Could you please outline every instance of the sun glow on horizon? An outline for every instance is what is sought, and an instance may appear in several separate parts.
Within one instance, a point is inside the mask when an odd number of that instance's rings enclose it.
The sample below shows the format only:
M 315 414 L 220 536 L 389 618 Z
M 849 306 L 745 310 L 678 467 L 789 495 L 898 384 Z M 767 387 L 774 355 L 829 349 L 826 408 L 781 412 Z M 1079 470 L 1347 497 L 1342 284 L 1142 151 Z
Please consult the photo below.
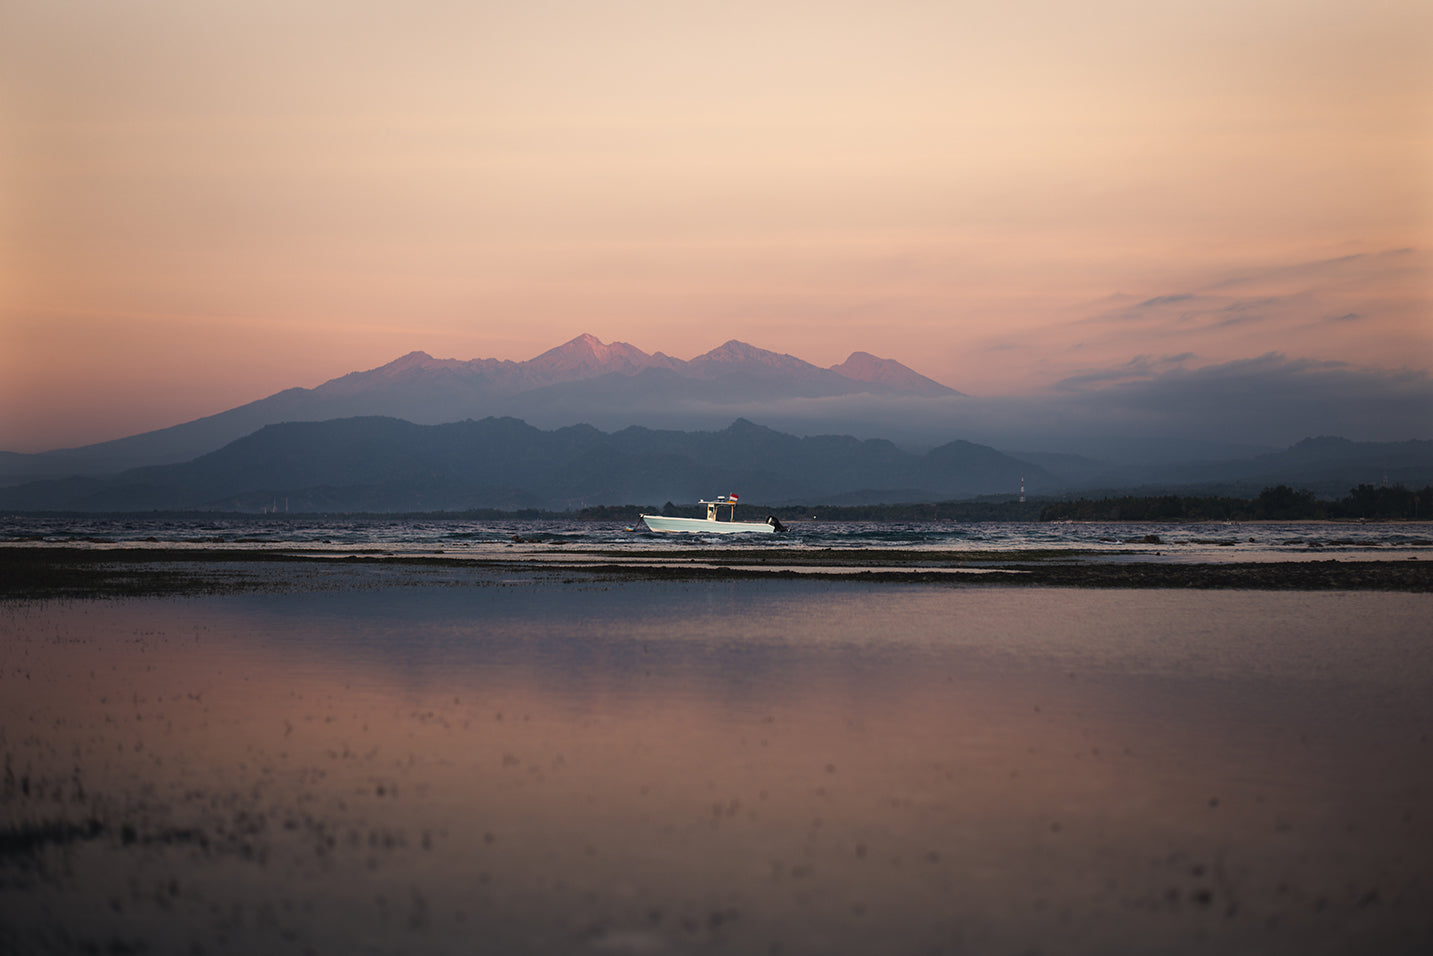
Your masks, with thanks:
M 1144 355 L 1194 353 L 1208 365 L 1276 353 L 1376 368 L 1433 368 L 1433 104 L 1433 10 L 1412 0 L 1172 4 L 1024 2 L 986 10 L 922 2 L 742 3 L 710 9 L 631 0 L 607 4 L 253 4 L 238 8 L 196 7 L 173 0 L 122 9 L 90 0 L 66 7 L 21 0 L 0 13 L 0 248 L 0 448 L 58 447 L 159 427 L 385 362 L 415 349 L 458 358 L 529 358 L 582 332 L 688 358 L 733 338 L 829 367 L 857 349 L 888 357 L 964 392 L 1019 395 Z

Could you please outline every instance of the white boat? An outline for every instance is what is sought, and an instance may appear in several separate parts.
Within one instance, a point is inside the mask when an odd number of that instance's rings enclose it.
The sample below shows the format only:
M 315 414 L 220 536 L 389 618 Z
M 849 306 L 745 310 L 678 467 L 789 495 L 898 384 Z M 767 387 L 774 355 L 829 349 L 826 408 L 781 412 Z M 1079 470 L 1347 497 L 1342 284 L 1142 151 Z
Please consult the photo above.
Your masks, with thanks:
M 735 509 L 738 503 L 738 495 L 719 496 L 713 501 L 703 500 L 699 502 L 707 507 L 706 518 L 669 517 L 657 515 L 641 515 L 640 519 L 654 532 L 717 533 L 775 533 L 787 530 L 774 516 L 769 515 L 764 522 L 739 522 L 735 520 Z M 726 520 L 719 517 L 718 508 L 728 508 Z

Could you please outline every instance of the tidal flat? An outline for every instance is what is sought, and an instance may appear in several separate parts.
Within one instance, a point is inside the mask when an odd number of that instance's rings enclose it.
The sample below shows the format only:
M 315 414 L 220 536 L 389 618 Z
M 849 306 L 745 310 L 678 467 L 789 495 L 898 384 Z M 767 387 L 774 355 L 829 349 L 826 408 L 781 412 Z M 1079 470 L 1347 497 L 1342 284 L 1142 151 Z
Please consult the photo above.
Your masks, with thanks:
M 1016 586 L 976 574 L 956 584 L 812 575 L 638 574 L 594 568 L 227 560 L 206 567 L 115 564 L 104 588 L 83 592 L 46 577 L 43 595 L 0 600 L 0 951 L 172 953 L 1419 953 L 1433 945 L 1433 596 L 1427 590 Z

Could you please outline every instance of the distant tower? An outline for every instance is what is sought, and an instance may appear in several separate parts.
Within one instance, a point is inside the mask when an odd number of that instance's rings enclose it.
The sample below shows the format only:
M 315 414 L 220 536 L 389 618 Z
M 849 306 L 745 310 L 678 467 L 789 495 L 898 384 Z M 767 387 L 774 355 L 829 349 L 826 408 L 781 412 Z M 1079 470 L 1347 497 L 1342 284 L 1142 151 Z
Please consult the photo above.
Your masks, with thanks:
M 1020 490 L 1019 503 L 1025 503 L 1026 499 L 1025 494 L 1025 480 L 1022 474 L 1020 484 Z

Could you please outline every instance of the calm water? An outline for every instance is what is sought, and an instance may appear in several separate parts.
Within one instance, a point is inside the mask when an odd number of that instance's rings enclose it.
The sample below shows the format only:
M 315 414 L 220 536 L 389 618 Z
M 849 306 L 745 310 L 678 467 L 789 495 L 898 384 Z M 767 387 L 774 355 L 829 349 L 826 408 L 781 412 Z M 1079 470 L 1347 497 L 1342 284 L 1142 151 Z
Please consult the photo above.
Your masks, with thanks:
M 5 764 L 0 823 L 13 836 L 0 860 L 0 951 L 491 953 L 1413 953 L 1433 943 L 1433 594 L 948 589 L 793 581 L 569 585 L 532 581 L 212 597 L 0 604 L 0 746 Z
M 1208 523 L 1204 524 L 1032 522 L 791 522 L 788 535 L 658 535 L 645 530 L 634 513 L 626 522 L 421 520 L 375 517 L 316 518 L 281 516 L 206 520 L 14 515 L 0 517 L 0 543 L 16 543 L 267 549 L 299 548 L 337 552 L 380 551 L 401 554 L 487 555 L 556 547 L 591 548 L 658 554 L 699 544 L 738 548 L 922 549 L 944 551 L 1079 549 L 1113 555 L 1137 553 L 1178 560 L 1263 560 L 1335 555 L 1397 559 L 1433 555 L 1433 527 L 1426 522 L 1348 523 Z M 764 515 L 754 508 L 743 519 L 758 520 Z M 1148 534 L 1160 538 L 1158 546 L 1142 541 Z

